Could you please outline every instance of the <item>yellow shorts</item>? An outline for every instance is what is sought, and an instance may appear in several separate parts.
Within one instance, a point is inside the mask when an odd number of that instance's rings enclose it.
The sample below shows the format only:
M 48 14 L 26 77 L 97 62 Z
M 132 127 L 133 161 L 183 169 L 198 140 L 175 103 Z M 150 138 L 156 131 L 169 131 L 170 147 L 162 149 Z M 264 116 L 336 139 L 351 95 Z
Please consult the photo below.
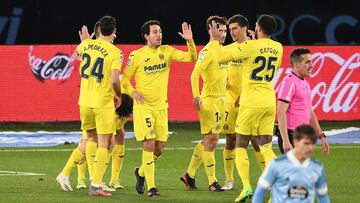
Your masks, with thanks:
M 236 122 L 236 127 L 235 129 L 236 133 L 243 135 L 255 135 L 253 136 L 262 135 L 273 135 L 274 124 L 276 111 L 276 107 L 256 108 L 252 108 L 248 107 L 240 106 L 238 116 Z
M 220 127 L 222 114 L 224 110 L 224 97 L 207 97 L 202 99 L 202 103 L 199 113 L 198 111 L 199 116 L 201 132 L 201 134 L 205 134 L 212 133 L 219 134 L 220 132 Z
M 85 130 L 82 130 L 82 138 L 80 139 L 85 140 L 89 139 L 88 138 L 87 133 Z
M 128 121 L 128 117 L 121 117 L 121 118 L 117 116 L 115 118 L 115 129 L 118 130 L 124 127 L 125 123 Z
M 154 139 L 157 141 L 161 141 L 166 142 L 168 139 L 168 113 L 167 109 L 159 110 L 134 109 L 133 112 L 133 120 L 134 130 L 135 136 L 137 141 L 142 141 L 146 139 Z
M 113 108 L 91 108 L 84 106 L 80 106 L 81 128 L 81 129 L 86 131 L 87 130 L 96 129 L 97 133 L 100 134 L 112 134 L 114 129 L 115 109 Z
M 114 121 L 115 123 L 113 131 L 113 135 L 116 135 L 117 134 L 116 131 L 124 127 L 125 123 L 129 120 L 128 119 L 127 117 L 118 118 L 120 117 L 115 116 L 115 120 Z M 83 140 L 87 140 L 88 138 L 86 130 L 83 130 L 82 133 L 82 138 Z
M 224 106 L 224 112 L 222 116 L 221 123 L 221 133 L 224 134 L 235 134 L 235 130 L 236 122 L 237 117 L 239 108 L 237 107 L 235 107 L 235 101 L 233 102 L 226 102 Z

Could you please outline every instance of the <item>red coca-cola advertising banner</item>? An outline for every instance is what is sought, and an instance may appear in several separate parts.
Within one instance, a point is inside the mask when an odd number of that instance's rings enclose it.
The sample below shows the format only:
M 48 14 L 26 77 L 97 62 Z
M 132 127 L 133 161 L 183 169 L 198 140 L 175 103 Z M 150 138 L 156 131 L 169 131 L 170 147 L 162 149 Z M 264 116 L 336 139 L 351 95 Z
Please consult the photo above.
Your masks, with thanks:
M 16 46 L 0 46 L 0 121 L 5 122 L 22 121 L 26 122 L 55 121 L 79 121 L 78 99 L 80 79 L 78 65 L 72 56 L 77 45 L 56 45 Z M 360 90 L 360 46 L 308 46 L 312 52 L 314 68 L 311 76 L 308 80 L 312 89 L 313 107 L 320 120 L 360 120 Z M 190 78 L 194 63 L 175 63 L 171 64 L 169 84 L 169 121 L 197 121 L 198 117 L 192 105 L 192 98 Z M 283 62 L 275 78 L 275 88 L 278 92 L 278 87 L 285 75 L 291 71 L 289 55 L 294 46 L 287 46 L 284 50 Z M 140 45 L 117 45 L 125 54 L 124 62 L 131 51 L 142 46 Z M 185 51 L 187 46 L 174 46 Z M 202 49 L 199 45 L 198 50 Z

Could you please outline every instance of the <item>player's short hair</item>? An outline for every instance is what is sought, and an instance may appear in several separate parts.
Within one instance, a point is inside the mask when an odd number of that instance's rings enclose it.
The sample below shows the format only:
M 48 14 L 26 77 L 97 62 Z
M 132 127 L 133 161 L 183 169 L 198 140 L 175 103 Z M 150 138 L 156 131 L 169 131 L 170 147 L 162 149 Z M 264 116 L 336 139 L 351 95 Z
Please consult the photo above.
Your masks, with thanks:
M 309 49 L 305 48 L 297 48 L 293 50 L 290 55 L 290 62 L 292 66 L 295 61 L 297 62 L 301 62 L 303 58 L 300 56 L 304 54 L 309 54 L 312 52 Z
M 99 28 L 100 24 L 99 21 L 97 21 L 94 26 L 94 30 L 93 31 L 95 34 L 95 38 L 98 38 L 100 36 L 100 32 Z
M 103 16 L 99 21 L 99 25 L 101 34 L 105 36 L 110 36 L 114 31 L 116 27 L 116 19 L 114 17 L 110 16 Z
M 241 28 L 245 27 L 249 28 L 249 23 L 247 18 L 242 15 L 238 14 L 235 15 L 229 18 L 229 20 L 227 22 L 228 25 L 232 23 L 236 23 L 241 27 L 243 27 Z
M 218 24 L 223 25 L 227 25 L 227 19 L 226 17 L 222 17 L 214 15 L 214 16 L 207 17 L 209 18 L 206 21 L 206 27 L 208 31 L 210 28 L 210 24 L 211 26 L 213 20 L 214 22 L 215 20 L 216 24 L 220 25 Z
M 116 110 L 116 114 L 120 117 L 128 117 L 132 114 L 133 110 L 133 100 L 130 96 L 126 94 L 122 94 L 121 101 L 122 102 L 120 106 Z
M 150 20 L 146 22 L 141 26 L 141 31 L 140 29 L 142 39 L 146 42 L 147 40 L 145 38 L 145 34 L 149 35 L 150 33 L 150 26 L 153 25 L 157 25 L 161 27 L 160 22 L 156 20 Z
M 265 15 L 261 15 L 257 21 L 258 24 L 261 28 L 265 34 L 270 35 L 274 33 L 277 29 L 277 22 L 275 18 L 270 15 L 263 14 Z
M 301 140 L 305 138 L 306 138 L 310 139 L 313 143 L 314 144 L 316 143 L 317 139 L 316 133 L 314 129 L 314 128 L 307 124 L 302 124 L 295 129 L 293 137 L 294 140 Z

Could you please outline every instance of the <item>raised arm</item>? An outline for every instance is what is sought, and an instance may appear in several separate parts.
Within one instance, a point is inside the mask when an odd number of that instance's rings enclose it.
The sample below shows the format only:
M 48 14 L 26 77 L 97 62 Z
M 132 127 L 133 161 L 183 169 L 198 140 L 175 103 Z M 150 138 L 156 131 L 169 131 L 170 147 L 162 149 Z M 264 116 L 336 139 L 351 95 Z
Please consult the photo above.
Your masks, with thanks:
M 214 40 L 210 42 L 210 46 L 214 51 L 214 53 L 216 53 L 219 63 L 221 63 L 239 59 L 247 58 L 248 53 L 249 55 L 249 50 L 247 50 L 247 41 L 244 42 L 232 49 L 223 49 L 218 39 L 220 39 L 220 33 L 217 27 L 217 25 L 214 20 L 209 26 L 210 38 L 210 39 L 214 39 Z
M 191 76 L 191 83 L 193 98 L 193 104 L 196 111 L 199 111 L 201 106 L 201 101 L 199 87 L 199 79 L 202 71 L 206 69 L 211 61 L 212 59 L 211 53 L 206 49 L 203 49 L 199 56 L 199 58 L 196 63 L 192 73 Z
M 191 25 L 188 25 L 185 21 L 182 25 L 182 32 L 177 33 L 182 37 L 182 38 L 186 40 L 188 51 L 186 52 L 170 47 L 168 48 L 172 49 L 172 59 L 173 61 L 188 62 L 195 61 L 197 58 L 197 53 L 195 44 L 193 38 L 191 27 Z

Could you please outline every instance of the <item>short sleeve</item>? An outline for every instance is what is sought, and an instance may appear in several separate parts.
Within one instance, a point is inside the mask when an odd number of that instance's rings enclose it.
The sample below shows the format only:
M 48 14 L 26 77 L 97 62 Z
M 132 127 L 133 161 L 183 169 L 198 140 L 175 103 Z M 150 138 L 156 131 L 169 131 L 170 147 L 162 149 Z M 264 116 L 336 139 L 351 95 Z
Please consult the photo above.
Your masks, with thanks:
M 278 100 L 288 103 L 290 103 L 295 93 L 295 83 L 293 81 L 289 80 L 289 77 L 287 77 L 282 81 L 279 92 Z
M 275 160 L 272 160 L 266 168 L 260 177 L 258 183 L 258 185 L 264 188 L 269 188 L 274 184 L 276 179 L 278 175 L 277 169 L 276 165 Z

